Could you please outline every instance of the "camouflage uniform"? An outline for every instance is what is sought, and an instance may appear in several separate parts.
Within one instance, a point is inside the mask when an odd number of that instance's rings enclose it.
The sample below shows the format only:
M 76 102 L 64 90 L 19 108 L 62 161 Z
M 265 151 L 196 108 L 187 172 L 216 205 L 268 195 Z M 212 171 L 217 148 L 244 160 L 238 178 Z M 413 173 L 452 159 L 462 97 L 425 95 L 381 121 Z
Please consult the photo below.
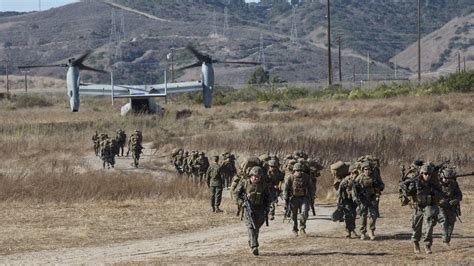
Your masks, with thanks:
M 414 244 L 414 249 L 415 253 L 420 253 L 419 241 L 421 240 L 423 223 L 425 223 L 425 234 L 424 238 L 425 250 L 427 254 L 431 254 L 433 228 L 436 224 L 438 219 L 439 210 L 438 206 L 439 200 L 443 197 L 442 190 L 438 182 L 432 178 L 433 170 L 429 164 L 424 164 L 420 170 L 420 175 L 412 179 L 406 181 L 401 185 L 407 193 L 415 199 L 415 206 L 412 217 L 412 230 L 413 228 L 412 241 Z
M 116 135 L 115 139 L 117 143 L 117 150 L 116 152 L 117 156 L 123 156 L 124 152 L 124 147 L 126 143 L 126 134 L 122 129 L 118 129 L 116 133 Z
M 235 177 L 232 181 L 231 188 L 231 198 L 233 195 L 235 190 L 241 181 L 242 182 L 249 178 L 249 174 L 251 169 L 256 166 L 262 167 L 261 166 L 261 162 L 258 157 L 250 157 L 245 160 L 245 161 L 241 163 L 238 174 Z M 237 210 L 236 214 L 238 217 L 241 211 L 241 207 L 238 203 L 237 206 Z
M 359 205 L 361 225 L 360 229 L 361 237 L 363 240 L 366 238 L 367 226 L 367 219 L 369 215 L 370 221 L 370 228 L 369 235 L 371 240 L 375 240 L 376 221 L 379 216 L 378 209 L 378 204 L 377 191 L 381 192 L 384 188 L 384 184 L 380 177 L 380 176 L 375 175 L 369 162 L 363 162 L 361 165 L 361 173 L 353 182 L 353 195 L 358 205 Z
M 278 196 L 280 195 L 281 191 L 280 185 L 284 180 L 284 173 L 280 171 L 278 163 L 276 160 L 270 160 L 268 163 L 268 167 L 269 169 L 267 171 L 268 179 L 267 183 L 269 184 L 269 187 L 272 198 L 272 202 L 270 208 L 269 214 L 270 216 L 270 220 L 273 220 L 274 218 L 275 213 L 276 205 L 278 202 Z
M 206 173 L 209 167 L 209 161 L 204 152 L 200 152 L 199 154 L 198 161 L 198 169 L 199 183 L 200 183 L 204 182 Z
M 345 225 L 347 234 L 346 237 L 351 238 L 351 233 L 355 231 L 356 212 L 357 204 L 354 202 L 352 194 L 353 183 L 356 178 L 358 174 L 356 167 L 351 165 L 349 171 L 352 173 L 341 180 L 337 193 L 338 208 L 341 208 L 344 216 Z
M 218 156 L 213 156 L 213 164 L 208 167 L 206 174 L 206 183 L 210 190 L 212 212 L 222 212 L 219 207 L 221 203 L 222 196 L 223 184 L 222 169 L 218 162 Z
M 183 164 L 179 161 L 182 161 L 182 149 L 180 148 L 178 149 L 173 149 L 171 153 L 171 162 L 174 166 L 178 174 L 179 174 L 183 173 L 181 171 L 180 165 Z
M 183 172 L 186 173 L 188 179 L 190 178 L 191 172 L 189 165 L 189 163 L 191 159 L 191 157 L 188 151 L 185 151 L 184 154 L 184 158 L 183 158 L 181 167 Z
M 334 178 L 333 184 L 336 191 L 337 191 L 342 180 L 345 177 L 349 174 L 349 164 L 345 163 L 341 161 L 337 161 L 337 162 L 333 164 L 330 166 L 331 172 Z
M 142 139 L 141 134 L 132 134 L 129 139 L 129 150 L 133 151 L 132 152 L 133 163 L 131 164 L 136 168 L 138 168 L 139 163 L 140 155 L 141 154 L 143 149 L 142 144 Z
M 447 168 L 442 171 L 441 186 L 444 196 L 440 202 L 440 209 L 439 222 L 441 223 L 443 230 L 443 242 L 447 245 L 449 245 L 454 228 L 457 216 L 461 215 L 460 214 L 460 201 L 462 201 L 462 193 L 457 182 L 455 178 L 456 173 L 453 168 Z
M 100 148 L 100 143 L 98 131 L 95 131 L 94 135 L 92 137 L 94 151 L 96 156 L 100 155 L 99 154 Z
M 233 177 L 237 174 L 237 170 L 235 164 L 235 157 L 233 154 L 225 153 L 223 156 L 224 160 L 222 164 L 222 173 L 224 181 L 224 185 L 228 190 L 231 185 Z
M 271 200 L 271 196 L 268 188 L 268 184 L 265 183 L 263 176 L 263 168 L 256 166 L 250 170 L 248 179 L 242 179 L 233 191 L 233 197 L 236 203 L 241 206 L 243 203 L 242 194 L 245 193 L 248 198 L 252 212 L 252 216 L 255 226 L 255 230 L 251 224 L 247 212 L 244 211 L 246 225 L 248 229 L 249 241 L 249 246 L 253 255 L 258 255 L 258 250 L 259 244 L 258 239 L 260 227 L 262 226 L 265 221 L 265 214 L 268 210 Z
M 108 138 L 101 142 L 101 158 L 103 162 L 103 168 L 105 168 L 107 166 L 110 170 L 110 167 L 114 168 L 115 161 L 114 157 L 115 155 L 113 151 L 112 141 Z
M 293 226 L 293 232 L 298 236 L 298 210 L 302 211 L 301 212 L 300 217 L 300 226 L 299 235 L 305 235 L 306 222 L 310 206 L 310 199 L 311 195 L 314 195 L 314 191 L 312 191 L 313 186 L 312 181 L 309 175 L 303 172 L 305 167 L 300 163 L 296 163 L 293 168 L 294 173 L 286 178 L 283 193 L 283 197 L 285 202 L 289 202 L 292 214 Z

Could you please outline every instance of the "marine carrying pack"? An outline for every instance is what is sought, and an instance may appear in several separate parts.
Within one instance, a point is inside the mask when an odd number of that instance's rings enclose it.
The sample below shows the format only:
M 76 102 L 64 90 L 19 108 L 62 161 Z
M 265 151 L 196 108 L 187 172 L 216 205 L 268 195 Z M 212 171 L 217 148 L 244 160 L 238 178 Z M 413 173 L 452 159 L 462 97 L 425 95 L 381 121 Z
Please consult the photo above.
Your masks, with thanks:
M 300 172 L 296 172 L 293 176 L 294 177 L 293 182 L 293 188 L 292 195 L 297 197 L 306 196 L 307 186 L 308 186 L 305 174 Z
M 330 166 L 331 172 L 338 177 L 342 177 L 341 178 L 346 176 L 349 175 L 349 170 L 350 164 L 340 161 L 338 161 Z

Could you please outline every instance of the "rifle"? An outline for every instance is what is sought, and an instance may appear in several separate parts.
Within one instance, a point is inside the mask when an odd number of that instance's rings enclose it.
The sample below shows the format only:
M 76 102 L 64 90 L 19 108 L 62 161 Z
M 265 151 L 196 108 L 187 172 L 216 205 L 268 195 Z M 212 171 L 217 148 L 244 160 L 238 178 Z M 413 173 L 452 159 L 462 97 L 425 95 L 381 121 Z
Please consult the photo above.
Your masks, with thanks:
M 316 216 L 314 202 L 314 198 L 312 195 L 310 198 L 310 205 L 313 216 Z
M 241 194 L 241 198 L 243 201 L 242 207 L 244 208 L 247 216 L 247 218 L 252 228 L 252 229 L 256 230 L 257 228 L 254 222 L 253 217 L 253 212 L 250 205 L 247 194 L 244 192 L 242 193 Z
M 457 175 L 456 174 L 453 178 L 463 177 L 470 176 L 474 176 L 474 172 L 470 172 L 470 173 L 461 174 Z
M 268 228 L 269 225 L 269 221 L 268 217 L 269 211 L 267 207 L 264 212 L 265 224 Z
M 286 201 L 285 211 L 283 220 L 283 224 L 285 222 L 286 218 L 290 217 L 291 215 L 290 201 L 288 201 L 290 200 Z

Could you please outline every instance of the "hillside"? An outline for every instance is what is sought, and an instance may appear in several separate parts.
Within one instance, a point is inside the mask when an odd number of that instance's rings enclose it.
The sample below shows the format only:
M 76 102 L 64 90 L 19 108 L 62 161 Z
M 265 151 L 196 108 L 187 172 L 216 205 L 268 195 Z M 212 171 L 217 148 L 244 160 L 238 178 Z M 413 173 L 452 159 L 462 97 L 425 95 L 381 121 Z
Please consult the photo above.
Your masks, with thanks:
M 327 77 L 326 60 L 324 4 L 305 2 L 299 5 L 296 11 L 299 21 L 297 43 L 290 39 L 291 11 L 286 7 L 276 10 L 274 6 L 251 5 L 238 1 L 233 1 L 227 6 L 229 26 L 224 36 L 224 11 L 227 1 L 217 0 L 186 1 L 182 0 L 165 1 L 115 0 L 113 5 L 105 1 L 81 2 L 45 11 L 25 14 L 0 19 L 0 58 L 9 58 L 16 65 L 61 63 L 73 56 L 78 56 L 88 50 L 95 51 L 88 60 L 89 65 L 108 70 L 113 68 L 117 82 L 136 83 L 155 83 L 161 81 L 168 63 L 165 59 L 171 48 L 175 48 L 175 62 L 177 67 L 194 62 L 193 56 L 182 48 L 191 43 L 200 50 L 222 60 L 258 60 L 261 34 L 262 36 L 267 68 L 272 75 L 279 75 L 285 80 L 293 82 L 323 82 Z M 412 11 L 407 3 L 390 4 L 386 7 L 375 3 L 365 5 L 340 0 L 333 3 L 333 33 L 343 33 L 343 80 L 352 80 L 352 70 L 354 66 L 357 81 L 366 77 L 366 58 L 369 51 L 373 61 L 371 71 L 373 77 L 391 75 L 393 71 L 387 60 L 413 42 L 412 34 L 406 33 L 406 25 L 400 22 L 399 12 L 403 8 Z M 216 65 L 216 83 L 233 85 L 245 83 L 254 68 L 235 65 Z M 437 11 L 441 14 L 430 25 L 435 28 L 459 13 L 468 12 L 463 0 L 447 2 L 436 0 L 426 8 L 432 12 Z M 176 73 L 178 80 L 199 79 L 200 70 L 193 69 Z M 33 75 L 43 75 L 65 78 L 65 71 L 53 69 L 34 70 Z M 109 77 L 105 75 L 98 76 L 94 73 L 82 73 L 84 82 L 108 82 Z M 383 34 L 400 36 L 394 45 L 381 47 L 384 40 Z M 333 49 L 333 65 L 335 74 L 338 67 L 337 50 Z M 112 15 L 115 19 L 116 31 L 112 31 Z M 378 17 L 371 16 L 375 11 L 382 15 Z M 376 39 L 371 34 L 382 34 Z M 4 72 L 4 66 L 0 66 L 0 72 Z M 364 32 L 370 34 L 362 38 Z
M 474 67 L 474 13 L 466 16 L 456 18 L 452 20 L 440 29 L 424 37 L 421 42 L 422 50 L 421 64 L 422 72 L 434 71 L 438 73 L 451 73 L 457 70 L 458 66 L 458 53 L 461 53 L 461 67 L 463 68 L 464 56 L 466 60 L 466 68 L 471 69 Z M 415 72 L 417 68 L 417 43 L 414 43 L 390 60 L 393 63 L 397 62 L 401 66 L 408 68 Z

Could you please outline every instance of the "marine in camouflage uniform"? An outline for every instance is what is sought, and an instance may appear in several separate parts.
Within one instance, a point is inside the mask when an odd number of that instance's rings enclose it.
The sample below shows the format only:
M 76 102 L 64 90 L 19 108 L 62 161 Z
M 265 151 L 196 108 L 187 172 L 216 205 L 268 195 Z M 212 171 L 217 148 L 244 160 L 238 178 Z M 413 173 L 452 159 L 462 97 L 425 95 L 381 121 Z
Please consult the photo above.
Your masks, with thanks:
M 228 189 L 230 188 L 232 181 L 232 180 L 237 173 L 237 170 L 235 164 L 235 156 L 232 154 L 228 153 L 224 153 L 223 156 L 222 169 L 222 173 L 224 181 L 224 186 Z
M 132 153 L 133 162 L 132 165 L 136 168 L 138 168 L 140 156 L 142 152 L 143 148 L 142 143 L 142 136 L 140 131 L 136 130 L 135 133 L 130 136 L 129 141 L 127 155 L 131 149 Z
M 92 137 L 94 152 L 96 156 L 98 156 L 100 151 L 100 141 L 98 131 L 95 131 L 95 132 Z
M 118 129 L 116 133 L 116 135 L 115 139 L 117 143 L 117 153 L 116 151 L 117 156 L 122 156 L 123 158 L 125 143 L 126 145 L 126 138 L 127 138 L 126 134 L 122 129 Z
M 186 173 L 187 178 L 189 179 L 191 174 L 191 172 L 189 166 L 189 162 L 191 159 L 191 155 L 190 157 L 189 151 L 184 151 L 184 153 L 181 167 L 183 172 Z
M 223 211 L 219 208 L 222 199 L 223 183 L 222 168 L 219 164 L 219 156 L 212 156 L 213 163 L 209 167 L 206 173 L 206 182 L 210 192 L 211 197 L 210 202 L 211 200 L 211 205 L 212 211 L 218 213 Z
M 204 152 L 200 152 L 199 154 L 198 161 L 198 169 L 199 183 L 203 183 L 205 181 L 206 177 L 207 176 L 205 176 L 209 167 L 209 161 L 207 155 L 206 157 Z
M 375 240 L 376 221 L 379 216 L 378 209 L 378 204 L 377 191 L 383 191 L 384 187 L 384 183 L 379 176 L 375 175 L 369 162 L 365 162 L 361 163 L 361 173 L 353 182 L 353 195 L 356 201 L 359 206 L 361 222 L 360 231 L 362 240 L 366 240 L 367 226 L 367 221 L 370 217 L 370 225 L 369 236 L 371 240 Z
M 231 197 L 232 197 L 235 190 L 240 182 L 243 182 L 243 180 L 247 180 L 250 176 L 250 172 L 253 167 L 257 167 L 255 166 L 261 167 L 262 164 L 258 157 L 250 157 L 241 163 L 241 164 L 239 168 L 239 172 L 238 173 L 232 181 L 231 188 Z M 239 216 L 241 212 L 241 207 L 238 203 L 237 206 L 237 210 L 236 215 Z
M 267 173 L 268 179 L 267 183 L 269 184 L 269 189 L 272 196 L 272 202 L 270 207 L 269 214 L 270 220 L 274 220 L 276 206 L 278 202 L 278 196 L 280 195 L 281 191 L 281 184 L 284 180 L 284 173 L 279 169 L 279 165 L 277 161 L 273 159 L 268 162 L 268 168 Z
M 259 254 L 258 248 L 259 246 L 258 237 L 260 228 L 265 221 L 265 214 L 268 210 L 271 200 L 271 196 L 267 186 L 269 185 L 264 182 L 264 172 L 261 167 L 255 166 L 249 172 L 249 179 L 241 179 L 241 180 L 233 191 L 233 198 L 237 204 L 241 206 L 243 203 L 242 194 L 244 193 L 247 195 L 252 212 L 252 218 L 256 228 L 252 228 L 247 212 L 243 211 L 245 215 L 244 215 L 249 237 L 249 244 L 252 254 L 257 255 Z
M 289 203 L 290 208 L 291 208 L 293 224 L 293 231 L 296 236 L 306 234 L 306 219 L 307 221 L 310 205 L 310 197 L 314 194 L 312 180 L 308 174 L 304 173 L 304 165 L 300 163 L 296 163 L 293 167 L 293 174 L 289 176 L 285 179 L 285 183 L 283 191 L 283 197 L 286 203 Z M 298 210 L 301 211 L 299 219 L 299 233 L 298 230 Z
M 114 168 L 115 160 L 115 155 L 113 151 L 112 141 L 108 138 L 105 138 L 101 143 L 101 158 L 103 162 L 103 167 L 104 169 L 107 165 L 108 170 L 110 167 Z
M 439 222 L 441 223 L 443 231 L 443 243 L 448 246 L 450 245 L 451 237 L 452 236 L 456 219 L 460 214 L 460 202 L 463 196 L 456 179 L 455 180 L 456 173 L 454 168 L 447 168 L 442 171 L 441 180 L 441 186 L 443 193 L 443 198 L 441 199 L 439 204 L 440 208 Z
M 184 153 L 183 149 L 179 148 L 180 149 L 173 150 L 172 155 L 172 162 L 178 174 L 180 175 L 184 172 L 182 167 L 184 158 Z
M 347 234 L 346 235 L 347 238 L 351 238 L 352 233 L 357 236 L 355 232 L 356 212 L 357 205 L 353 199 L 353 195 L 352 190 L 354 181 L 358 175 L 358 171 L 356 165 L 352 164 L 349 169 L 350 174 L 344 178 L 343 178 L 338 187 L 337 196 L 338 208 L 342 208 L 343 216 L 345 224 Z
M 433 240 L 433 227 L 437 224 L 439 211 L 439 200 L 443 197 L 443 193 L 439 183 L 436 179 L 433 178 L 434 170 L 430 164 L 424 164 L 420 169 L 420 175 L 414 178 L 407 180 L 400 185 L 403 190 L 410 196 L 414 197 L 414 209 L 412 217 L 412 226 L 413 232 L 412 237 L 412 241 L 414 245 L 414 252 L 419 254 L 420 250 L 419 240 L 421 240 L 423 223 L 425 224 L 425 235 L 423 241 L 425 245 L 425 251 L 428 255 L 432 253 L 431 248 Z

